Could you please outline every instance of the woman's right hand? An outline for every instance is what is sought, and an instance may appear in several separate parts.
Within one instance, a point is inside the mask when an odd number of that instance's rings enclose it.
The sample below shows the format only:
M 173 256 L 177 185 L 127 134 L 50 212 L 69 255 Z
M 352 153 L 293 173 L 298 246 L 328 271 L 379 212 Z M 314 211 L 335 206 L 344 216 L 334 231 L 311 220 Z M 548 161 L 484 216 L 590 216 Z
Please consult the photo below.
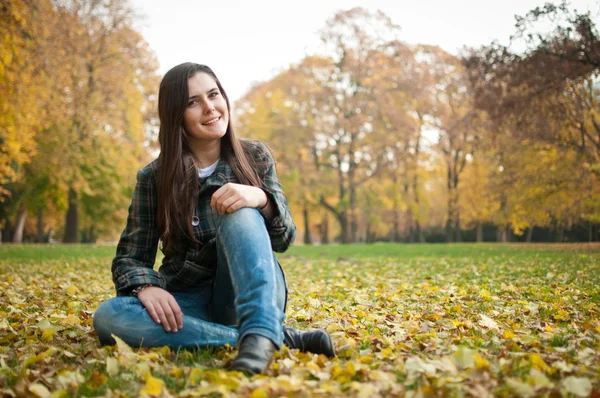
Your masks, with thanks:
M 175 298 L 168 292 L 160 287 L 150 286 L 140 291 L 137 296 L 138 298 L 145 307 L 151 317 L 156 323 L 161 324 L 166 332 L 176 332 L 183 327 L 183 314 Z

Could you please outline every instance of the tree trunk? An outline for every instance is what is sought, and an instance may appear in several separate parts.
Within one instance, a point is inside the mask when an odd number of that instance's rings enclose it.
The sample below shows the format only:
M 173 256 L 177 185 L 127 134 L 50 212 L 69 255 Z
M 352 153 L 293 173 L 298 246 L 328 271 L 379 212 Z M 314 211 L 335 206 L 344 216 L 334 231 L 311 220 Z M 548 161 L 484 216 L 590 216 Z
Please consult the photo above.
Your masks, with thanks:
M 423 243 L 424 242 L 424 238 L 422 233 L 420 223 L 418 219 L 415 222 L 415 233 L 417 238 L 417 242 L 419 243 Z
M 483 224 L 480 222 L 478 222 L 476 232 L 477 230 L 477 242 L 479 243 L 483 242 Z
M 88 242 L 89 243 L 95 244 L 97 239 L 97 237 L 95 234 L 95 229 L 93 224 L 89 229 Z
M 420 243 L 424 243 L 424 237 L 422 236 L 420 222 L 420 193 L 418 183 L 418 171 L 417 173 L 420 150 L 420 142 L 422 133 L 422 129 L 420 126 L 416 140 L 415 146 L 413 182 L 413 194 L 415 206 L 414 211 L 413 217 L 415 221 L 415 241 Z M 419 118 L 421 127 L 424 123 L 423 119 L 420 114 Z
M 365 239 L 366 243 L 374 243 L 375 239 L 374 233 L 372 231 L 372 223 L 369 221 L 367 221 L 366 230 L 366 235 Z
M 565 229 L 563 225 L 561 224 L 560 223 L 557 227 L 557 237 L 556 241 L 559 242 L 563 242 L 564 240 L 564 235 Z
M 590 244 L 593 240 L 593 225 L 591 221 L 589 221 L 588 224 L 588 241 Z
M 400 242 L 400 211 L 398 197 L 396 193 L 397 185 L 397 176 L 394 172 L 393 177 L 393 187 L 394 191 L 393 202 L 393 221 L 392 236 L 391 238 L 393 242 Z
M 305 202 L 303 207 L 304 227 L 304 244 L 308 245 L 312 245 L 312 240 L 310 232 L 309 213 L 308 208 L 306 202 Z
M 497 229 L 497 241 L 499 242 L 506 243 L 508 239 L 507 238 L 507 234 L 508 226 L 498 226 Z
M 400 240 L 400 228 L 399 223 L 400 213 L 400 209 L 395 205 L 393 212 L 393 236 L 392 238 L 394 242 L 399 242 Z
M 38 209 L 37 222 L 37 233 L 36 240 L 39 244 L 40 243 L 44 242 L 44 232 L 43 213 L 43 209 L 39 208 L 41 209 Z
M 407 233 L 407 237 L 405 234 L 405 239 L 410 243 L 414 242 L 414 238 L 413 219 L 411 206 L 409 205 L 406 210 L 404 214 L 405 218 L 405 230 Z M 407 181 L 404 185 L 404 197 L 406 202 L 410 204 L 409 195 L 409 185 Z
M 455 235 L 455 242 L 462 242 L 462 236 L 460 222 L 460 214 L 457 209 L 457 211 L 455 217 L 455 225 L 454 229 Z
M 27 213 L 26 208 L 24 203 L 20 203 L 15 223 L 15 227 L 12 239 L 12 243 L 23 243 L 23 235 L 26 217 Z
M 5 221 L 4 226 L 2 229 L 1 233 L 2 237 L 2 241 L 7 242 L 13 241 L 12 240 L 13 234 L 13 230 L 12 225 L 8 217 Z
M 357 215 L 356 192 L 356 188 L 352 180 L 353 179 L 352 175 L 349 175 L 349 180 L 350 187 L 349 185 L 350 201 L 350 236 L 351 242 L 355 243 L 358 242 L 358 219 Z
M 532 241 L 532 239 L 533 231 L 535 227 L 534 226 L 530 226 L 532 227 L 529 227 L 527 232 L 526 239 L 526 243 L 531 243 Z
M 69 193 L 69 200 L 68 209 L 66 214 L 65 225 L 65 232 L 63 240 L 63 243 L 78 243 L 78 207 L 76 194 L 74 190 L 70 188 Z
M 329 236 L 328 219 L 328 215 L 325 211 L 321 224 L 321 243 L 324 244 L 329 244 L 330 241 Z
M 344 211 L 339 218 L 340 225 L 341 231 L 341 243 L 349 243 L 351 242 L 351 238 L 350 231 L 348 223 L 348 216 L 346 211 Z
M 448 164 L 447 177 L 448 202 L 447 216 L 446 225 L 446 242 L 452 242 L 453 236 L 454 211 L 454 204 L 453 195 L 454 193 L 452 187 L 452 177 L 450 164 Z

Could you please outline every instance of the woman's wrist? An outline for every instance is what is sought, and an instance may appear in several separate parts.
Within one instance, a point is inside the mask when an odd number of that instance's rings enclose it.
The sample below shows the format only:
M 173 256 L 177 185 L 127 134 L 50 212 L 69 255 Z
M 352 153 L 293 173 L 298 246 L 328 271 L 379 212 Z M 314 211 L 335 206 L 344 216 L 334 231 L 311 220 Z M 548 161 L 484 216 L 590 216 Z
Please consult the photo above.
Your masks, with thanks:
M 264 196 L 265 197 L 265 201 L 264 205 L 261 206 L 260 203 L 257 207 L 257 209 L 262 210 L 266 209 L 269 204 L 269 197 L 265 191 L 261 188 L 259 188 L 261 192 Z
M 263 206 L 259 207 L 260 211 L 261 210 L 267 209 L 266 208 L 269 204 L 269 202 L 268 195 L 265 203 Z
M 136 297 L 138 297 L 139 293 L 143 290 L 149 287 L 150 287 L 154 286 L 150 284 L 144 284 L 146 285 L 142 285 L 138 286 L 131 291 L 131 294 Z

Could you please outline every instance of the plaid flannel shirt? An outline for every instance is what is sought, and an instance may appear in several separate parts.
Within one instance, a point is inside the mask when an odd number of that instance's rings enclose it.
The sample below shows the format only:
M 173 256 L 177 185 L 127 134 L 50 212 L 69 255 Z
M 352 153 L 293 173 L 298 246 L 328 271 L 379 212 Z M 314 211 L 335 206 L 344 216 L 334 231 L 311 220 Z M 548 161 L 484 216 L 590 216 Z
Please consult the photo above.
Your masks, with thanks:
M 181 290 L 213 277 L 216 269 L 216 232 L 218 213 L 210 207 L 211 196 L 219 188 L 229 182 L 239 183 L 230 166 L 221 157 L 215 171 L 205 180 L 199 179 L 200 188 L 193 226 L 196 238 L 201 244 L 192 244 L 191 240 L 181 236 L 178 240 L 183 250 L 165 252 L 165 256 L 158 272 L 153 269 L 159 241 L 159 235 L 156 224 L 157 206 L 156 175 L 156 159 L 137 173 L 137 182 L 130 207 L 126 226 L 120 238 L 112 265 L 113 280 L 118 296 L 130 294 L 131 290 L 137 286 L 149 284 L 162 287 L 170 291 Z M 294 240 L 296 228 L 290 213 L 287 202 L 276 174 L 275 162 L 265 145 L 257 141 L 243 141 L 257 162 L 259 174 L 263 182 L 262 188 L 275 208 L 275 216 L 271 221 L 261 212 L 266 223 L 273 251 L 280 252 L 287 250 Z

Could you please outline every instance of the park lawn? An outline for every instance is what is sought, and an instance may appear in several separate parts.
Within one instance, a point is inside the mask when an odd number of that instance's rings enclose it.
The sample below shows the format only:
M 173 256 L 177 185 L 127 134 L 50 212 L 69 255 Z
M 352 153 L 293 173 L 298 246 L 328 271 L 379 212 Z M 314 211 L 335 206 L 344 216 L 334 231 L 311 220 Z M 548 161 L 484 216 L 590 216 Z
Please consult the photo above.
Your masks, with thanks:
M 302 328 L 326 328 L 333 337 L 339 357 L 332 360 L 283 348 L 277 355 L 266 376 L 249 377 L 223 369 L 237 352 L 232 348 L 174 352 L 166 348 L 132 349 L 126 346 L 100 347 L 91 325 L 93 310 L 103 301 L 114 295 L 110 274 L 110 260 L 115 248 L 99 246 L 0 246 L 0 395 L 76 396 L 113 395 L 122 396 L 328 396 L 345 395 L 366 397 L 411 395 L 422 396 L 552 396 L 557 395 L 600 396 L 600 245 L 500 245 L 496 244 L 414 245 L 366 245 L 295 247 L 280 258 L 286 272 L 290 293 L 286 324 Z

